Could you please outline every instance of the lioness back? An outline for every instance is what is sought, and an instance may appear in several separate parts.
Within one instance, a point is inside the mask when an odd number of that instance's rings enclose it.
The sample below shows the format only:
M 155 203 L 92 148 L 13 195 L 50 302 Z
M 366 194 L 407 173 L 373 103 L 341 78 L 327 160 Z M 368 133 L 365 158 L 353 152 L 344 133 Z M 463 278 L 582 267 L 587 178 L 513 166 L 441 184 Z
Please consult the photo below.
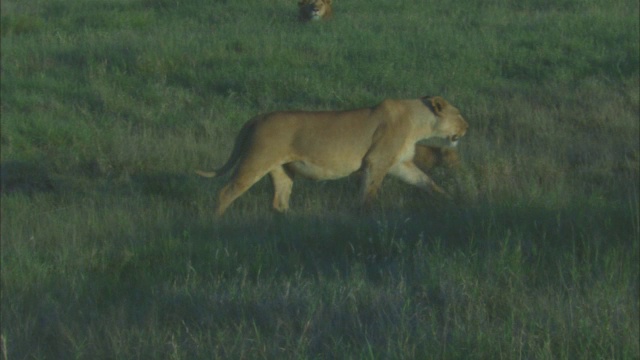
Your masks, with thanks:
M 316 112 L 298 111 L 278 112 L 257 116 L 245 124 L 238 135 L 231 155 L 225 165 L 216 172 L 198 172 L 205 176 L 220 176 L 235 167 L 235 171 L 230 181 L 219 193 L 216 213 L 221 216 L 230 204 L 256 182 L 268 174 L 272 177 L 274 189 L 273 208 L 279 211 L 287 211 L 293 182 L 295 174 L 319 180 L 335 179 L 347 176 L 359 170 L 363 175 L 362 200 L 367 203 L 374 198 L 385 176 L 389 174 L 420 188 L 445 194 L 414 162 L 417 142 L 433 137 L 447 140 L 451 146 L 455 146 L 461 137 L 465 135 L 468 125 L 457 109 L 440 97 L 426 97 L 421 99 L 399 100 L 386 100 L 373 107 L 346 111 L 324 111 Z
M 321 180 L 335 179 L 347 176 L 360 168 L 363 156 L 370 147 L 373 134 L 377 127 L 376 123 L 369 119 L 370 109 L 360 109 L 345 111 L 329 111 L 309 112 L 305 111 L 287 112 L 277 112 L 265 116 L 255 128 L 253 150 L 269 152 L 273 156 L 290 159 L 287 166 L 299 174 L 312 179 Z M 362 136 L 354 137 L 354 133 L 358 133 Z

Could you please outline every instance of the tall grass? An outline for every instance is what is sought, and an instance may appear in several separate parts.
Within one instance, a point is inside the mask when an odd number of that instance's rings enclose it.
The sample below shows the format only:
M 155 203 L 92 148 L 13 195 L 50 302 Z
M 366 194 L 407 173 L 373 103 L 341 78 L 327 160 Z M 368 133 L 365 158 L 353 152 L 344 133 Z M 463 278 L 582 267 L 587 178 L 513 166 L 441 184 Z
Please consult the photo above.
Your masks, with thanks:
M 623 0 L 606 4 L 587 0 L 453 2 L 335 1 L 335 18 L 323 24 L 298 24 L 295 1 L 34 0 L 2 2 L 1 257 L 1 329 L 7 358 L 561 358 L 639 358 L 640 204 L 639 85 L 640 46 L 637 2 Z M 219 166 L 227 157 L 240 124 L 257 113 L 280 109 L 344 109 L 371 105 L 383 99 L 442 95 L 460 108 L 471 127 L 460 148 L 464 163 L 459 170 L 435 169 L 431 175 L 457 198 L 453 203 L 444 202 L 388 178 L 373 209 L 363 213 L 356 208 L 357 180 L 318 183 L 297 179 L 290 213 L 282 216 L 269 211 L 271 191 L 268 181 L 260 182 L 236 202 L 222 220 L 213 219 L 213 204 L 221 182 L 194 178 L 193 169 Z

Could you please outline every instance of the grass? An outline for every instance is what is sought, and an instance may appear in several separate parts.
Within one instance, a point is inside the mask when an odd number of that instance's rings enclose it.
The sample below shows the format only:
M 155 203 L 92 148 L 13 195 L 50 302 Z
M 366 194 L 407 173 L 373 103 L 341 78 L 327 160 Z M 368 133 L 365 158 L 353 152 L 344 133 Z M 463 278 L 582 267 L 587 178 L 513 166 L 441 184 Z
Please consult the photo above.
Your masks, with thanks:
M 295 1 L 271 1 L 32 0 L 2 2 L 1 255 L 1 335 L 6 358 L 297 358 L 626 358 L 639 358 L 640 204 L 639 86 L 640 44 L 637 2 L 621 0 L 606 5 L 586 0 L 460 2 L 456 3 L 336 1 L 334 20 L 305 26 L 296 21 Z M 213 205 L 222 181 L 194 178 L 193 169 L 214 167 L 224 162 L 240 124 L 258 113 L 279 109 L 344 109 L 372 105 L 384 98 L 442 95 L 460 108 L 471 127 L 460 147 L 464 165 L 456 171 L 434 168 L 432 176 L 456 197 L 454 204 L 440 201 L 389 178 L 373 210 L 363 213 L 355 208 L 358 181 L 295 182 L 290 214 L 280 215 L 270 212 L 270 183 L 262 181 L 234 203 L 222 220 L 213 219 Z

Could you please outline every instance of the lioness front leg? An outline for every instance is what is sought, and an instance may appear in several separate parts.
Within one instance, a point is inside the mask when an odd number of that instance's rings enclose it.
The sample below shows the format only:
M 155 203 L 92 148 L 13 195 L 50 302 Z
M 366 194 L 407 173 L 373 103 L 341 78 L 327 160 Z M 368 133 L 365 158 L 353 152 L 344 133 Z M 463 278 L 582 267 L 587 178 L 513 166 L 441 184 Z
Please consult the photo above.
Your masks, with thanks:
M 363 205 L 368 206 L 371 202 L 377 195 L 379 189 L 382 183 L 382 181 L 387 171 L 384 172 L 376 171 L 370 167 L 365 167 L 362 178 L 362 196 L 361 201 Z
M 396 164 L 390 169 L 390 174 L 399 178 L 407 183 L 418 187 L 429 192 L 434 191 L 439 193 L 450 199 L 451 197 L 446 191 L 439 186 L 426 174 L 422 171 L 410 160 Z
M 403 145 L 410 128 L 405 124 L 396 124 L 392 127 L 387 124 L 384 124 L 377 128 L 373 136 L 373 143 L 363 160 L 363 171 L 364 169 L 362 188 L 363 192 L 362 201 L 364 205 L 368 204 L 375 198 L 384 178 L 396 160 L 396 157 Z
M 363 165 L 362 188 L 362 205 L 368 206 L 377 196 L 378 191 L 382 184 L 384 178 L 389 171 L 393 161 L 391 157 L 379 157 L 374 160 L 370 158 L 366 158 Z

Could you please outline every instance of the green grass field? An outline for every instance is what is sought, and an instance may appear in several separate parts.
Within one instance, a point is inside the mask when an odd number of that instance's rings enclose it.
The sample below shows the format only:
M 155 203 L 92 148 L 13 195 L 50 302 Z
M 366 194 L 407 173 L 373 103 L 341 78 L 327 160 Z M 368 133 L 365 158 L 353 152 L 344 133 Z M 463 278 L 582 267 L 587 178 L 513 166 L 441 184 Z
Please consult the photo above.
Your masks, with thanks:
M 150 0 L 3 0 L 1 4 L 1 344 L 5 359 L 413 359 L 638 359 L 640 355 L 640 128 L 640 33 L 638 1 L 550 0 L 426 1 L 334 0 L 334 19 L 325 23 L 299 24 L 296 1 Z M 215 168 L 225 162 L 241 124 L 257 113 L 283 109 L 344 109 L 371 106 L 385 98 L 411 98 L 440 94 L 460 109 L 471 127 L 459 148 L 464 163 L 458 170 L 435 168 L 431 176 L 456 198 L 448 203 L 388 177 L 373 209 L 364 213 L 357 209 L 358 182 L 354 178 L 328 182 L 296 181 L 289 214 L 283 215 L 271 211 L 271 184 L 264 179 L 234 203 L 222 219 L 213 218 L 216 194 L 227 179 L 200 179 L 192 171 Z

